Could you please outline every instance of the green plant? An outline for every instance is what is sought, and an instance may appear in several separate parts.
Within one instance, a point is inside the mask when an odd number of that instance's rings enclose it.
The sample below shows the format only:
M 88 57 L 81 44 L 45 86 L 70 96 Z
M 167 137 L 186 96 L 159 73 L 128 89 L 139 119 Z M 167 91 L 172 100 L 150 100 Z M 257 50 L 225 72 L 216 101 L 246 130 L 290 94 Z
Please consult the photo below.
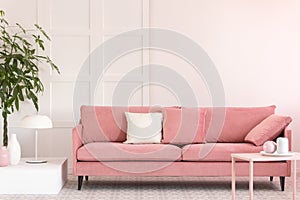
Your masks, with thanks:
M 45 63 L 51 66 L 52 69 L 60 73 L 58 68 L 48 56 L 39 54 L 38 50 L 43 53 L 45 49 L 43 37 L 50 41 L 49 37 L 39 25 L 35 24 L 33 30 L 24 29 L 20 24 L 16 23 L 16 26 L 10 26 L 8 22 L 4 19 L 5 14 L 3 10 L 0 10 L 0 108 L 2 112 L 3 122 L 3 145 L 8 146 L 8 135 L 7 137 L 8 127 L 7 118 L 9 114 L 12 114 L 15 110 L 19 110 L 20 102 L 26 99 L 31 100 L 34 105 L 37 112 L 39 108 L 38 103 L 38 94 L 44 91 L 44 87 L 39 77 L 39 68 L 38 63 Z

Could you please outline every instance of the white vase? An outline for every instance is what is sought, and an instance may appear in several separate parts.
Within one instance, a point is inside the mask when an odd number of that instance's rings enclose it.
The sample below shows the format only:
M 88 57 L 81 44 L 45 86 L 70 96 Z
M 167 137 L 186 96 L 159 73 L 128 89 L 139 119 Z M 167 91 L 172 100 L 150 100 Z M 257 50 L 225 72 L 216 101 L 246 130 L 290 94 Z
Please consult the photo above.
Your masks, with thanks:
M 10 156 L 10 161 L 11 165 L 17 165 L 19 162 L 21 158 L 21 150 L 20 145 L 17 139 L 16 134 L 11 134 L 8 142 L 8 149 Z

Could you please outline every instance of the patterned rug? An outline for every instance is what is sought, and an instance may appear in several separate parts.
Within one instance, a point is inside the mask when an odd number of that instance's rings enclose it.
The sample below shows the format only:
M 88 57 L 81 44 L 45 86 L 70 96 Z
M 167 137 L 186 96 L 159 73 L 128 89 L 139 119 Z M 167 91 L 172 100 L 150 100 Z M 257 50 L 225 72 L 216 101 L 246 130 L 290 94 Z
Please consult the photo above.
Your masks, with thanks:
M 0 195 L 0 200 L 85 200 L 119 200 L 117 199 L 128 200 L 136 199 L 140 200 L 157 199 L 163 200 L 167 199 L 174 200 L 181 200 L 185 199 L 192 200 L 220 200 L 231 199 L 231 177 L 90 177 L 89 181 L 84 181 L 81 192 L 77 190 L 77 180 L 74 176 L 69 176 L 68 181 L 58 195 Z M 291 178 L 286 178 L 286 189 L 284 192 L 280 191 L 279 181 L 279 177 L 274 177 L 274 181 L 271 183 L 267 177 L 261 178 L 254 178 L 254 199 L 259 200 L 275 200 L 292 199 L 292 195 Z M 238 200 L 249 199 L 248 192 L 248 177 L 237 177 L 237 188 L 236 199 Z M 300 180 L 300 173 L 297 178 L 298 184 Z M 300 199 L 300 195 L 297 195 L 296 199 Z M 298 186 L 298 193 L 300 194 L 300 190 Z

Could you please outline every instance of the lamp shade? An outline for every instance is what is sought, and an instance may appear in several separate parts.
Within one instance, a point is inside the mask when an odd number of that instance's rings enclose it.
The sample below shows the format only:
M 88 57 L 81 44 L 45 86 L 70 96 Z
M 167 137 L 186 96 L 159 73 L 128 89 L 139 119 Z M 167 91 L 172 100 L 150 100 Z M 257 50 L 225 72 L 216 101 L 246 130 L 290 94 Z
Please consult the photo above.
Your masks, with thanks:
M 44 115 L 28 115 L 24 117 L 23 118 L 21 121 L 21 127 L 25 128 L 40 129 L 52 128 L 53 126 L 51 119 L 48 116 Z

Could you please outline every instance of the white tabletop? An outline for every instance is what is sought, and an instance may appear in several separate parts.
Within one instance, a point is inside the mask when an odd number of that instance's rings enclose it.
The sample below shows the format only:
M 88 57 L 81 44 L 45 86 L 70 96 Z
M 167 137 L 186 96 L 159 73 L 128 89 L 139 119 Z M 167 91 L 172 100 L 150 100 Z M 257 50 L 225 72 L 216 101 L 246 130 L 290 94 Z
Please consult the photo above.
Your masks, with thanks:
M 263 155 L 260 153 L 241 153 L 231 154 L 231 156 L 232 158 L 244 160 L 249 161 L 263 161 L 261 162 L 268 161 L 279 161 L 296 160 L 300 160 L 300 153 L 296 152 L 294 152 L 294 155 L 290 156 L 269 156 Z
M 65 183 L 67 179 L 67 158 L 44 158 L 49 162 L 40 164 L 32 164 L 26 163 L 26 160 L 31 160 L 35 158 L 22 158 L 18 165 L 11 165 L 4 167 L 0 167 L 0 175 L 1 179 L 6 181 L 0 181 L 0 194 L 57 194 L 61 189 Z

